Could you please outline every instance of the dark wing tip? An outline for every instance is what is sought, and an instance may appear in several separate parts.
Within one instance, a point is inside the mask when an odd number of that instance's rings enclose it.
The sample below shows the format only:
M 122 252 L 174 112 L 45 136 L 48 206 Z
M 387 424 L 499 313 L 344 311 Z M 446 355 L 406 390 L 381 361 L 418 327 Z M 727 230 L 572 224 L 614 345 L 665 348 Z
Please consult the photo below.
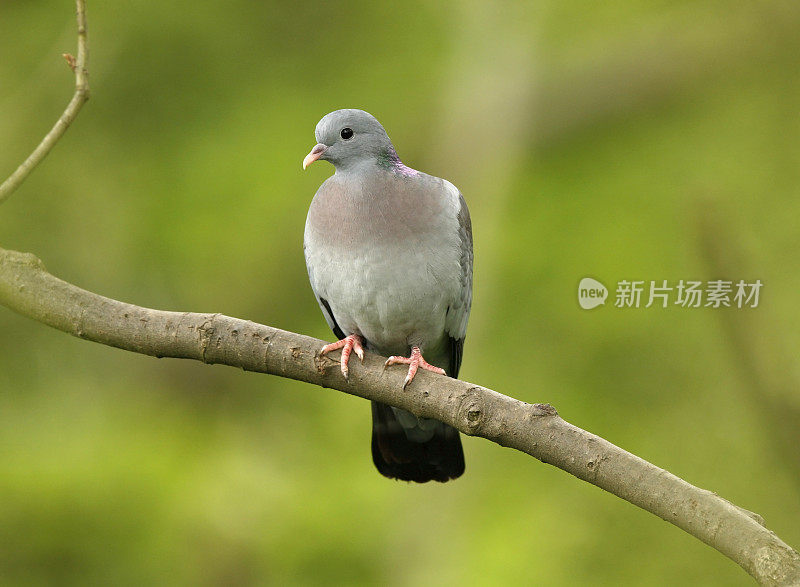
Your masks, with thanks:
M 450 357 L 449 368 L 447 371 L 447 376 L 454 378 L 458 378 L 463 355 L 464 338 L 458 339 L 449 336 Z
M 346 336 L 339 326 L 332 311 L 329 303 L 325 298 L 319 297 L 320 302 L 324 307 L 324 309 L 327 313 L 332 330 L 335 336 L 340 340 L 346 337 Z

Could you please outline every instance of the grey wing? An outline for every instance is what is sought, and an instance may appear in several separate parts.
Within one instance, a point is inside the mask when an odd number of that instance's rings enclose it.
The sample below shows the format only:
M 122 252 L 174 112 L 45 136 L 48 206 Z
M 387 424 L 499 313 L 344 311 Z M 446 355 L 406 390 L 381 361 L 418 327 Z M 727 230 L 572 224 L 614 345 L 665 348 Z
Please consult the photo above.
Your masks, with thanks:
M 319 294 L 314 286 L 315 281 L 313 274 L 313 269 L 307 257 L 306 263 L 312 290 L 323 314 L 324 318 L 335 335 L 339 339 L 343 339 L 346 335 L 338 324 L 328 301 Z
M 460 368 L 466 331 L 472 299 L 473 261 L 473 242 L 471 221 L 467 205 L 462 194 L 458 192 L 459 209 L 458 214 L 459 232 L 461 253 L 460 258 L 460 286 L 458 299 L 449 307 L 445 323 L 445 328 L 449 338 L 450 348 L 450 359 L 447 374 L 451 377 L 457 378 Z

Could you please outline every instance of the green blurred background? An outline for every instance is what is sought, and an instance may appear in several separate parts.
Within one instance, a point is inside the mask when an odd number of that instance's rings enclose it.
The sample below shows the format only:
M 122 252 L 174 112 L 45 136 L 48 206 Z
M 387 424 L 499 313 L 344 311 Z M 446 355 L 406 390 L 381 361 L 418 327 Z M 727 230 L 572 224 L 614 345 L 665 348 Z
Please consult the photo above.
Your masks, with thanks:
M 461 376 L 525 401 L 552 403 L 566 419 L 764 517 L 770 528 L 794 547 L 800 546 L 800 318 L 797 307 L 800 284 L 800 4 L 788 1 L 432 2 L 164 2 L 89 2 L 92 98 L 64 139 L 0 212 L 1 246 L 36 253 L 53 274 L 99 294 L 159 309 L 220 312 L 331 340 L 306 279 L 301 243 L 306 210 L 317 187 L 332 170 L 325 162 L 301 172 L 317 120 L 337 107 L 363 107 L 383 121 L 405 163 L 455 182 L 470 203 L 475 235 L 475 295 Z M 418 486 L 384 480 L 372 467 L 368 402 L 329 390 L 218 366 L 145 357 L 75 339 L 0 308 L 0 582 L 10 584 L 348 584 L 747 585 L 751 580 L 735 564 L 680 530 L 566 473 L 480 439 L 464 438 L 468 472 L 455 483 Z M 69 1 L 3 0 L 0 11 L 0 175 L 7 176 L 50 127 L 70 98 L 74 79 L 59 54 L 75 51 L 74 4 Z M 760 279 L 765 283 L 758 309 L 579 309 L 575 287 L 588 274 L 612 287 L 621 279 Z

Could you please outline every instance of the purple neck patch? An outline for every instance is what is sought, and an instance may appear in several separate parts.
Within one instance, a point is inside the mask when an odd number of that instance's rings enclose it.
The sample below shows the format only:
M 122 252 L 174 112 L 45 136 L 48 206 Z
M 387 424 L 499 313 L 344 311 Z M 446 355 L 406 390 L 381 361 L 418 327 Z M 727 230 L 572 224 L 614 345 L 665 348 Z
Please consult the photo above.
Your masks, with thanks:
M 390 171 L 406 176 L 414 176 L 420 173 L 416 170 L 411 168 L 402 163 L 394 149 L 391 148 L 378 157 L 378 164 L 382 167 Z

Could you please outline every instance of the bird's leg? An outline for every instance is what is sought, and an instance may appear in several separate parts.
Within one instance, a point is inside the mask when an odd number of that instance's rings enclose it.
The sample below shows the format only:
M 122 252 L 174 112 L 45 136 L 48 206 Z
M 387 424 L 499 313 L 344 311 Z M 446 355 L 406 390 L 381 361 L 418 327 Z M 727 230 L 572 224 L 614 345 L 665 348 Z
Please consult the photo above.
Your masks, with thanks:
M 365 339 L 357 334 L 352 334 L 334 343 L 326 345 L 320 350 L 320 355 L 325 355 L 330 352 L 342 348 L 340 361 L 341 371 L 346 380 L 349 374 L 348 361 L 353 350 L 363 363 L 364 357 L 363 344 Z
M 385 367 L 396 364 L 405 364 L 409 365 L 408 372 L 403 385 L 403 390 L 412 382 L 419 368 L 443 375 L 446 374 L 444 370 L 438 367 L 432 365 L 425 361 L 419 347 L 413 346 L 410 357 L 392 356 L 385 363 Z

